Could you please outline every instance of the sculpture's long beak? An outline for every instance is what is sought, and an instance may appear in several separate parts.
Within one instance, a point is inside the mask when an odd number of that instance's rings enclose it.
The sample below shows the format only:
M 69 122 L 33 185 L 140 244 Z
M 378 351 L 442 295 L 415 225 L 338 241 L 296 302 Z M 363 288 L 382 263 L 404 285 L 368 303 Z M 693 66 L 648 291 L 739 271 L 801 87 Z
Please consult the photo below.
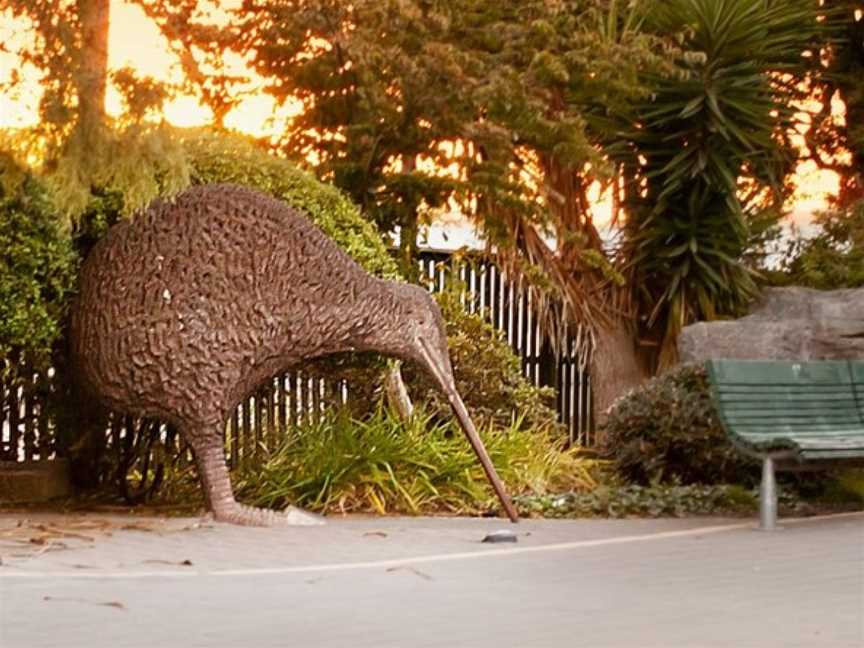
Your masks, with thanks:
M 429 369 L 447 396 L 454 413 L 480 462 L 501 503 L 509 518 L 513 523 L 518 522 L 518 515 L 501 481 L 481 440 L 462 400 L 456 389 L 452 373 L 446 369 L 434 350 L 430 348 L 425 340 L 419 339 L 419 347 Z

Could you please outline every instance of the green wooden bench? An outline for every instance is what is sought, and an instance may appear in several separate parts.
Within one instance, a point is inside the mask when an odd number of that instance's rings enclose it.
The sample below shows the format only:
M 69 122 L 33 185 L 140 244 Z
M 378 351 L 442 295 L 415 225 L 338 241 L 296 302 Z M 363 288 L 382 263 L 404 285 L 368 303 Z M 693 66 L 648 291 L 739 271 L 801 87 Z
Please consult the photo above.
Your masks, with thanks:
M 775 469 L 799 469 L 803 466 L 818 468 L 828 467 L 841 460 L 861 460 L 864 456 L 864 361 L 809 361 L 805 362 L 775 361 L 712 360 L 707 363 L 712 392 L 722 423 L 735 445 L 745 452 L 764 461 L 760 491 L 760 528 L 775 529 L 777 514 L 777 496 Z

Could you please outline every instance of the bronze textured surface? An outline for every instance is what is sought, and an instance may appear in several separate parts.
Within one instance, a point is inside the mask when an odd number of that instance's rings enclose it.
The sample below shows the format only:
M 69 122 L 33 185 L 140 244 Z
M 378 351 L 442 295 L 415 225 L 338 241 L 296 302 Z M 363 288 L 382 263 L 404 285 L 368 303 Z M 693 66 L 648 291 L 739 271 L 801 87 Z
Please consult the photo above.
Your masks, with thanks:
M 417 361 L 433 374 L 446 393 L 461 404 L 453 384 L 443 323 L 437 305 L 423 288 L 372 277 L 300 213 L 266 195 L 235 185 L 194 186 L 172 200 L 158 200 L 134 220 L 115 225 L 93 250 L 82 268 L 80 292 L 72 313 L 73 364 L 84 385 L 107 406 L 123 412 L 160 418 L 176 425 L 193 449 L 211 509 L 217 518 L 248 524 L 270 524 L 293 516 L 292 522 L 302 521 L 297 513 L 280 516 L 239 506 L 233 499 L 222 450 L 222 433 L 227 417 L 237 404 L 265 380 L 305 359 L 346 351 L 375 351 Z M 497 480 L 488 458 L 480 457 L 494 484 Z M 510 510 L 500 484 L 494 485 Z

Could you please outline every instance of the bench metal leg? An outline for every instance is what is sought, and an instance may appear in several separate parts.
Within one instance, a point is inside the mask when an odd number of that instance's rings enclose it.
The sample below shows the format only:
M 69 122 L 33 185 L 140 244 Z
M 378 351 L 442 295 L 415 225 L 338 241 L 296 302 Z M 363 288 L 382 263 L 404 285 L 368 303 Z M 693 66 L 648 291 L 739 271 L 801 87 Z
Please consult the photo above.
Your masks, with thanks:
M 760 489 L 760 530 L 776 530 L 778 500 L 775 473 L 774 459 L 770 457 L 765 457 L 763 461 L 762 478 Z

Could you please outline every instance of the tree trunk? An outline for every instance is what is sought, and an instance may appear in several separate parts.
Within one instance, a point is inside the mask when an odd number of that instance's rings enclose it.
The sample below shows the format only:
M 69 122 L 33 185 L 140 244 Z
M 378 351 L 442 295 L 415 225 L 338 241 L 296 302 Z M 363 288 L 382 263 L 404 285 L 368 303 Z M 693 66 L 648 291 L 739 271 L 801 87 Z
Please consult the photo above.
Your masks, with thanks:
M 105 120 L 105 101 L 108 66 L 108 40 L 110 16 L 110 0 L 78 0 L 77 4 L 81 27 L 82 44 L 76 77 L 78 100 L 78 109 L 79 127 L 83 129 L 86 137 L 90 136 Z
M 401 220 L 400 227 L 399 262 L 400 268 L 405 279 L 413 284 L 421 277 L 417 266 L 419 225 L 418 211 L 418 204 L 415 196 L 403 196 L 404 210 Z M 416 156 L 406 154 L 403 158 L 402 172 L 406 174 L 413 173 L 416 169 Z
M 419 233 L 419 225 L 416 211 L 414 214 L 406 213 L 402 221 L 400 231 L 399 258 L 399 263 L 400 269 L 404 278 L 411 283 L 415 283 L 419 280 L 420 276 L 419 268 L 417 266 L 417 259 L 419 255 L 419 250 L 417 241 Z
M 627 323 L 621 320 L 613 320 L 612 324 L 598 331 L 590 369 L 595 424 L 598 428 L 605 422 L 608 412 L 614 401 L 642 383 L 646 376 L 640 364 L 636 348 L 634 335 Z

